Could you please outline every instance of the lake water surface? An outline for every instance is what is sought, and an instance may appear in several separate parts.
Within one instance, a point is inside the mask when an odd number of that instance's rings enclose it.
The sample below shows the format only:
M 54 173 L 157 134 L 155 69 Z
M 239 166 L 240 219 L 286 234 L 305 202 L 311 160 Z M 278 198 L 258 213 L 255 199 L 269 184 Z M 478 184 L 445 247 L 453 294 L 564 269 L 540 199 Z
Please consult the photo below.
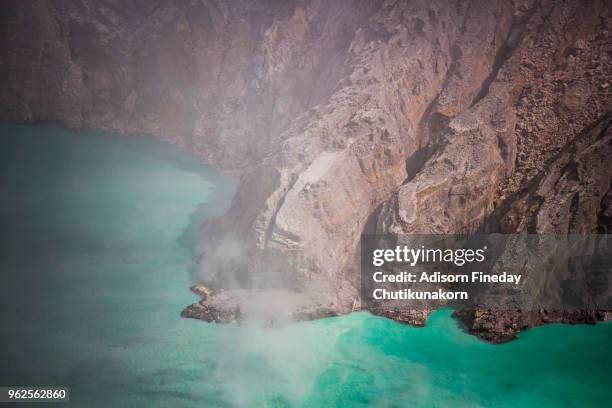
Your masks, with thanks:
M 612 323 L 589 326 L 551 325 L 522 333 L 517 341 L 498 346 L 486 344 L 463 332 L 445 310 L 434 313 L 426 328 L 413 328 L 363 313 L 270 329 L 249 326 L 215 325 L 179 318 L 182 308 L 197 298 L 189 292 L 189 266 L 196 235 L 193 227 L 200 219 L 220 215 L 228 205 L 236 183 L 203 165 L 181 149 L 153 141 L 73 133 L 46 126 L 0 125 L 2 144 L 0 163 L 0 385 L 57 385 L 71 388 L 71 406 L 120 407 L 296 406 L 471 406 L 475 407 L 570 406 L 612 406 Z

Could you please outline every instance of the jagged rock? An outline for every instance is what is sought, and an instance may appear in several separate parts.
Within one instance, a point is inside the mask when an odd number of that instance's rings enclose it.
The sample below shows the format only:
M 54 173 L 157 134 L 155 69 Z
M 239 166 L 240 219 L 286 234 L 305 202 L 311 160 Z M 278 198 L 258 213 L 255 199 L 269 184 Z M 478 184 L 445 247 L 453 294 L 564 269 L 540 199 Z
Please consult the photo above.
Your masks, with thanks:
M 610 107 L 607 95 L 595 102 L 591 84 L 599 80 L 595 77 L 584 82 L 578 61 L 570 75 L 578 80 L 562 93 L 545 89 L 550 85 L 542 83 L 547 69 L 561 75 L 549 60 L 529 60 L 528 68 L 537 74 L 527 74 L 519 66 L 526 63 L 522 55 L 539 47 L 546 47 L 546 53 L 561 52 L 549 43 L 543 45 L 526 32 L 525 39 L 499 68 L 499 72 L 479 102 L 450 121 L 443 133 L 441 148 L 428 160 L 416 175 L 401 186 L 382 207 L 377 222 L 377 231 L 399 234 L 422 233 L 466 233 L 478 231 L 507 232 L 529 231 L 543 233 L 581 233 L 605 230 L 604 198 L 612 182 L 611 145 L 609 131 L 609 115 L 599 118 Z M 563 318 L 537 320 L 531 314 L 511 311 L 491 313 L 475 318 L 475 311 L 466 311 L 457 315 L 467 322 L 471 332 L 487 340 L 497 342 L 511 339 L 520 330 L 549 321 L 584 322 L 583 314 L 601 319 L 603 313 L 585 312 L 550 312 L 554 314 L 563 314 Z M 568 18 L 569 10 L 551 9 L 551 4 L 543 3 L 533 16 L 549 15 L 550 30 L 576 23 L 576 17 Z M 549 131 L 563 127 L 565 134 L 553 143 L 548 141 Z M 517 127 L 513 126 L 515 113 L 528 120 Z M 598 47 L 610 48 L 610 40 L 599 38 Z M 604 80 L 612 71 L 608 65 L 599 78 Z M 535 94 L 539 101 L 528 100 L 525 95 Z M 591 17 L 579 14 L 586 26 Z M 525 189 L 525 180 L 531 180 L 534 187 Z M 523 193 L 512 194 L 517 186 L 524 188 Z M 550 109 L 560 103 L 565 110 Z M 592 27 L 589 35 L 597 36 L 597 30 Z M 568 146 L 561 145 L 560 140 L 570 141 Z M 532 170 L 537 168 L 542 169 L 539 175 Z M 539 161 L 531 161 L 537 153 Z M 561 40 L 557 45 L 562 49 L 564 45 Z M 558 102 L 542 101 L 550 98 Z M 555 121 L 549 119 L 554 113 Z
M 538 326 L 549 323 L 592 324 L 602 320 L 609 320 L 608 312 L 602 311 L 547 311 L 543 310 L 537 311 L 501 311 L 487 310 L 485 311 L 457 311 L 452 315 L 464 324 L 467 330 L 471 333 L 487 341 L 495 343 L 503 343 L 515 339 L 518 333 L 528 328 Z
M 254 281 L 285 280 L 295 290 L 304 290 L 314 286 L 323 303 L 332 302 L 337 313 L 349 311 L 358 294 L 356 255 L 360 236 L 373 212 L 407 176 L 405 158 L 426 155 L 421 148 L 432 141 L 428 139 L 430 131 L 443 125 L 445 115 L 467 107 L 476 96 L 494 64 L 497 49 L 505 43 L 510 29 L 513 11 L 504 3 L 481 2 L 477 7 L 460 6 L 459 10 L 449 10 L 447 1 L 423 2 L 391 2 L 382 7 L 356 32 L 347 57 L 349 70 L 347 85 L 338 89 L 325 103 L 311 109 L 286 131 L 279 152 L 270 156 L 257 168 L 243 177 L 238 188 L 238 198 L 258 183 L 263 171 L 275 174 L 264 191 L 248 200 L 239 198 L 222 221 L 225 230 L 246 239 L 246 261 L 234 269 L 241 271 L 248 270 Z M 205 252 L 214 254 L 221 242 L 213 238 Z M 214 222 L 204 227 L 205 234 L 217 230 L 220 222 Z M 510 129 L 512 124 L 495 121 L 495 129 Z M 204 255 L 202 266 L 204 273 L 212 269 Z M 415 20 L 421 20 L 417 36 L 413 34 Z
M 202 283 L 198 283 L 196 284 L 191 286 L 190 289 L 192 292 L 199 296 L 204 300 L 209 296 L 213 294 L 211 290 L 203 284 Z
M 274 326 L 290 321 L 310 320 L 327 317 L 335 316 L 339 313 L 330 304 L 326 305 L 315 302 L 309 294 L 296 294 L 285 289 L 232 289 L 223 290 L 213 293 L 185 308 L 181 313 L 181 317 L 192 318 L 215 323 L 256 323 L 268 326 Z
M 612 112 L 609 112 L 561 150 L 546 167 L 522 191 L 507 198 L 501 203 L 487 221 L 487 230 L 491 231 L 570 234 L 571 233 L 597 233 L 600 222 L 604 220 L 608 211 L 608 195 L 612 185 L 612 168 L 609 159 L 612 155 Z
M 241 317 L 240 305 L 236 299 L 230 292 L 222 292 L 211 297 L 192 304 L 184 309 L 181 313 L 181 317 L 194 318 L 208 322 L 219 323 L 228 323 L 238 321 Z
M 93 128 L 127 134 L 144 134 L 186 145 L 207 162 L 241 177 L 237 191 L 227 215 L 201 226 L 205 242 L 196 259 L 202 272 L 199 278 L 214 290 L 206 298 L 182 311 L 184 316 L 219 322 L 244 319 L 264 291 L 277 290 L 311 294 L 306 303 L 294 304 L 271 319 L 308 318 L 350 312 L 359 299 L 358 246 L 362 232 L 450 233 L 484 231 L 610 232 L 609 132 L 592 133 L 591 126 L 601 130 L 610 106 L 611 42 L 612 8 L 609 2 L 595 0 L 585 7 L 579 2 L 482 0 L 455 3 L 444 0 L 242 1 L 225 2 L 213 0 L 191 2 L 94 0 L 21 2 L 14 0 L 0 2 L 2 63 L 0 67 L 0 120 L 59 123 L 72 128 Z M 482 327 L 496 327 L 502 337 L 537 321 L 508 312 L 477 317 Z M 428 313 L 387 311 L 389 318 L 422 325 Z

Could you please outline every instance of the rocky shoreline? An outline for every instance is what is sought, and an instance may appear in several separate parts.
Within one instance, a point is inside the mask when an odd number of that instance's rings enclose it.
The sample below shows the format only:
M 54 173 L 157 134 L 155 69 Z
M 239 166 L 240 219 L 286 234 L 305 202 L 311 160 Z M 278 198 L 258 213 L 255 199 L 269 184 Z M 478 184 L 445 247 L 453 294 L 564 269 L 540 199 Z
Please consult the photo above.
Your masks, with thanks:
M 222 290 L 215 292 L 209 289 L 205 285 L 199 283 L 189 288 L 202 299 L 188 306 L 181 312 L 181 317 L 201 320 L 210 323 L 235 323 L 252 322 L 268 326 L 273 326 L 284 322 L 305 321 L 337 316 L 338 312 L 328 306 L 305 301 L 297 300 L 295 295 L 285 290 Z
M 351 312 L 359 302 L 359 239 L 362 233 L 455 234 L 478 232 L 579 234 L 612 232 L 611 98 L 612 58 L 612 4 L 606 1 L 518 0 L 479 0 L 454 4 L 445 0 L 373 1 L 251 1 L 151 2 L 128 4 L 116 0 L 67 2 L 10 0 L 0 3 L 3 25 L 0 46 L 5 57 L 0 67 L 0 120 L 24 123 L 51 121 L 73 129 L 90 128 L 125 134 L 142 134 L 184 145 L 208 163 L 240 177 L 238 189 L 226 216 L 202 224 L 203 245 L 196 258 L 199 279 L 216 289 L 183 311 L 181 315 L 219 323 L 249 318 L 262 290 L 279 290 L 274 296 L 301 298 L 277 314 L 264 310 L 264 320 L 309 319 Z M 473 312 L 457 314 L 473 334 L 494 342 L 510 339 L 520 330 L 549 322 L 588 323 L 609 316 L 604 312 Z M 383 315 L 401 322 L 422 326 L 428 314 L 387 311 Z M 283 282 L 280 288 L 269 289 L 270 281 Z
M 470 310 L 468 311 L 454 311 L 452 317 L 459 322 L 467 332 L 487 342 L 499 344 L 514 340 L 520 332 L 530 328 L 552 323 L 573 324 L 594 324 L 598 322 L 612 320 L 612 312 L 603 310 L 553 311 L 540 310 L 536 311 L 502 310 Z M 195 319 L 210 323 L 217 323 L 221 324 L 234 323 L 240 324 L 251 320 L 249 309 L 244 313 L 244 296 L 252 296 L 252 292 L 247 294 L 238 292 L 222 291 L 213 295 L 208 291 L 200 300 L 186 307 L 181 313 L 181 317 Z M 274 326 L 283 322 L 307 321 L 330 317 L 339 316 L 338 312 L 331 308 L 319 305 L 305 307 L 278 314 L 278 310 L 266 317 L 257 314 L 257 323 L 267 326 Z M 415 327 L 424 327 L 427 323 L 427 319 L 431 311 L 385 310 L 374 314 L 388 318 L 397 322 Z M 201 291 L 193 288 L 204 286 L 200 284 L 192 287 L 192 291 L 197 294 L 202 295 Z
M 470 333 L 486 341 L 499 344 L 516 339 L 518 333 L 529 328 L 551 323 L 576 324 L 594 324 L 598 322 L 612 320 L 612 313 L 608 311 L 597 310 L 585 311 L 545 311 L 545 310 L 525 312 L 513 310 L 509 311 L 475 310 L 477 311 L 457 311 L 452 314 L 464 327 Z

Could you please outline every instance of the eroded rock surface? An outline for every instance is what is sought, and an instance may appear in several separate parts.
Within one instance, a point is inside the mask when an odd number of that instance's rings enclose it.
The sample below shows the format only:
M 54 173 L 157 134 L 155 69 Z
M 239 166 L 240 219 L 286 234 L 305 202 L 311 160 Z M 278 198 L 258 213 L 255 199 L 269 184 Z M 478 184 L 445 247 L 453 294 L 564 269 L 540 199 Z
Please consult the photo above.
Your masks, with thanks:
M 610 232 L 612 224 L 609 118 L 612 69 L 612 5 L 606 1 L 489 1 L 406 0 L 200 1 L 39 1 L 26 4 L 13 0 L 0 3 L 2 25 L 0 77 L 0 119 L 23 122 L 51 121 L 73 128 L 95 128 L 121 133 L 150 135 L 186 145 L 206 161 L 241 177 L 238 189 L 227 215 L 202 226 L 204 241 L 198 257 L 199 277 L 213 292 L 184 310 L 183 315 L 210 321 L 238 321 L 262 291 L 288 291 L 310 299 L 281 313 L 301 320 L 359 310 L 358 243 L 362 232 L 420 233 L 509 232 Z M 518 330 L 545 322 L 544 318 L 506 313 L 467 312 L 460 316 L 473 332 L 490 340 L 511 338 Z M 412 324 L 424 324 L 428 312 L 387 312 L 388 317 Z M 578 321 L 568 316 L 550 321 Z
M 92 0 L 24 2 L 13 0 L 0 3 L 2 63 L 0 69 L 1 120 L 29 122 L 57 122 L 72 128 L 95 128 L 125 134 L 146 134 L 186 145 L 208 162 L 224 169 L 238 171 L 258 162 L 276 146 L 282 132 L 298 115 L 326 99 L 346 71 L 344 61 L 355 31 L 380 3 L 376 1 L 226 1 L 216 0 L 194 1 L 143 0 L 126 2 L 118 0 Z
M 287 283 L 293 290 L 309 290 L 314 287 L 324 303 L 332 302 L 338 312 L 349 312 L 358 299 L 357 250 L 360 236 L 376 209 L 410 176 L 405 158 L 424 156 L 434 142 L 429 135 L 444 126 L 446 115 L 458 111 L 471 104 L 494 65 L 498 49 L 505 44 L 512 29 L 514 10 L 504 2 L 481 2 L 449 8 L 448 2 L 385 2 L 356 33 L 347 56 L 346 66 L 351 69 L 328 101 L 304 112 L 286 132 L 278 152 L 273 153 L 259 166 L 242 179 L 237 198 L 224 220 L 206 225 L 203 230 L 210 235 L 222 223 L 225 231 L 232 231 L 232 239 L 246 239 L 246 262 L 235 266 L 238 271 L 248 270 L 250 276 L 272 275 L 272 280 L 291 278 Z M 265 177 L 265 192 L 251 194 L 252 186 Z M 211 256 L 203 256 L 203 271 L 209 270 L 206 260 Z M 216 242 L 211 242 L 208 251 L 214 255 Z M 497 127 L 510 129 L 511 122 Z M 475 154 L 481 147 L 474 145 Z
M 477 310 L 475 311 L 457 311 L 452 315 L 461 321 L 469 332 L 487 341 L 494 343 L 502 343 L 515 339 L 518 332 L 533 327 L 549 323 L 584 324 L 592 324 L 602 320 L 611 320 L 610 312 L 592 310 L 572 311 L 550 311 L 542 310 L 536 311 L 500 310 Z

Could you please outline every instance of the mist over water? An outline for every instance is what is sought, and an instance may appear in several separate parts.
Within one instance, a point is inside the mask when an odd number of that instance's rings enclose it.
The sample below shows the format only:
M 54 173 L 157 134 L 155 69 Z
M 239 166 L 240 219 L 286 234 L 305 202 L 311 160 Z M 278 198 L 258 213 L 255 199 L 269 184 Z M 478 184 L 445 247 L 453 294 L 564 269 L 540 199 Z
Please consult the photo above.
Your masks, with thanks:
M 0 290 L 0 385 L 58 385 L 71 387 L 71 406 L 121 407 L 288 406 L 320 407 L 325 406 L 612 406 L 612 369 L 612 323 L 589 326 L 547 326 L 522 333 L 518 341 L 499 346 L 486 344 L 465 333 L 450 317 L 450 311 L 435 312 L 426 328 L 413 328 L 362 313 L 316 321 L 266 327 L 253 320 L 241 326 L 208 324 L 178 317 L 182 308 L 197 299 L 189 292 L 192 249 L 197 248 L 197 225 L 204 219 L 218 215 L 228 206 L 236 183 L 201 164 L 180 149 L 150 140 L 77 135 L 51 127 L 0 125 L 3 148 L 0 152 L 0 249 L 2 264 Z

